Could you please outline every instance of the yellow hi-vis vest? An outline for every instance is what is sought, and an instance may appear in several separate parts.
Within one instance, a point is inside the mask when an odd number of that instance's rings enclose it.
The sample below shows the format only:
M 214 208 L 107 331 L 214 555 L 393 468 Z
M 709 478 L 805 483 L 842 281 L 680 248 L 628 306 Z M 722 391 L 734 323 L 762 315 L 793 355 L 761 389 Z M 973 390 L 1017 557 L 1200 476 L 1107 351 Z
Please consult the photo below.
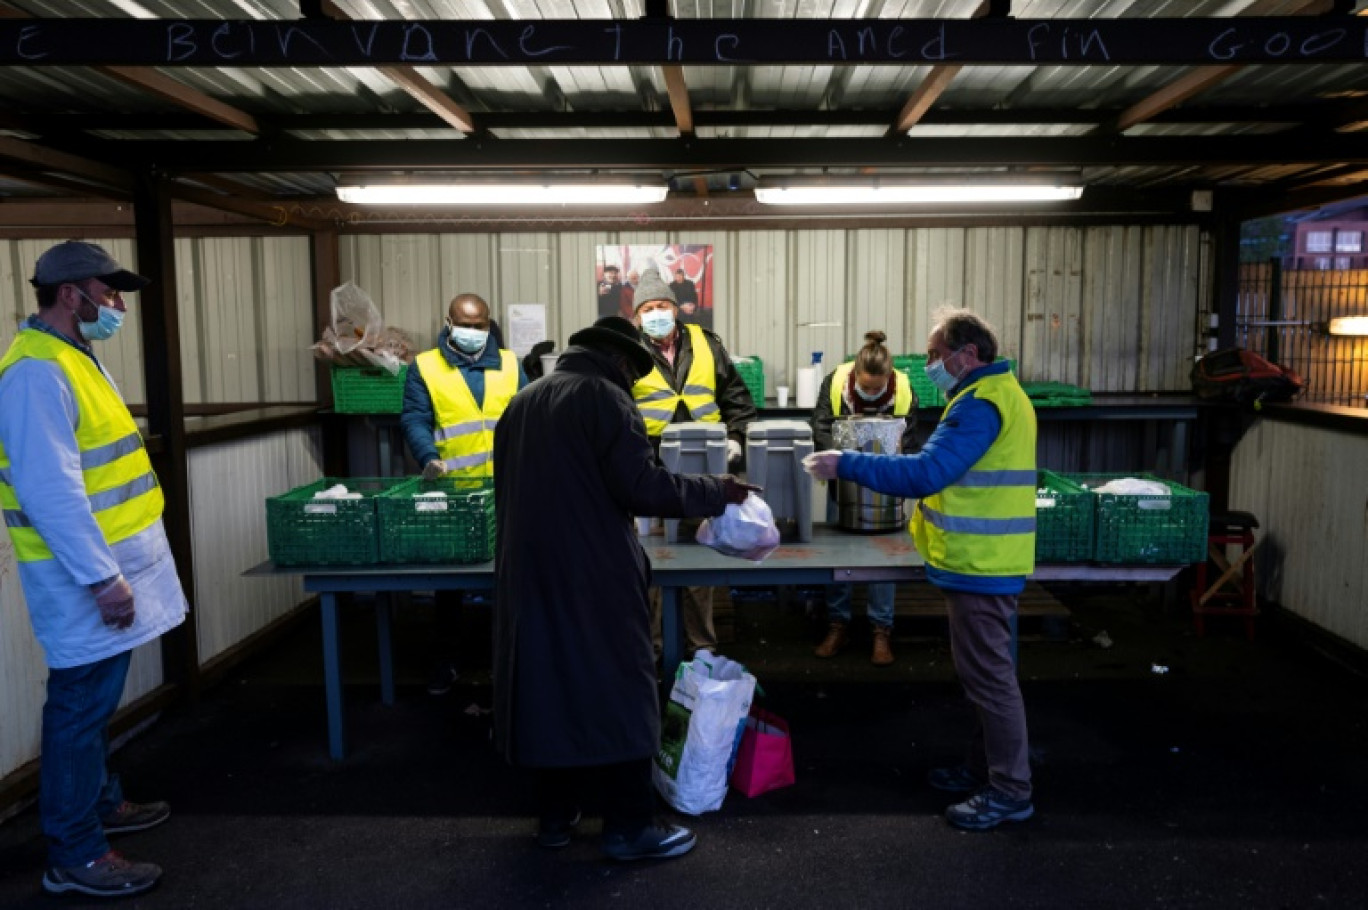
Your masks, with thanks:
M 659 437 L 670 423 L 680 403 L 684 404 L 695 422 L 720 422 L 721 416 L 716 400 L 715 360 L 703 330 L 695 324 L 682 324 L 682 328 L 688 331 L 691 341 L 692 361 L 682 392 L 676 393 L 657 366 L 633 386 L 632 393 L 645 424 L 648 436 Z
M 149 527 L 161 517 L 165 503 L 140 434 L 124 401 L 90 357 L 63 341 L 38 329 L 22 329 L 0 364 L 0 375 L 22 358 L 54 361 L 65 373 L 79 409 L 75 434 L 89 506 L 107 544 L 115 544 Z M 9 456 L 0 445 L 0 506 L 19 561 L 30 562 L 55 558 L 23 510 L 13 486 Z
M 839 415 L 841 411 L 843 392 L 848 382 L 849 375 L 854 370 L 854 361 L 838 365 L 833 372 L 830 394 L 830 401 L 833 415 Z M 913 400 L 913 392 L 910 379 L 904 371 L 894 370 L 898 375 L 898 381 L 894 391 L 893 416 L 905 416 L 910 412 Z
M 988 375 L 968 385 L 950 400 L 942 419 L 953 420 L 955 404 L 972 391 L 976 397 L 995 404 L 1002 420 L 1002 430 L 982 458 L 951 486 L 919 501 L 909 527 L 919 552 L 930 566 L 950 572 L 978 576 L 1028 576 L 1034 570 L 1036 514 L 1036 421 L 1034 409 L 1015 378 L 1008 373 Z
M 493 475 L 492 449 L 494 429 L 499 418 L 518 389 L 518 365 L 516 355 L 510 350 L 500 350 L 501 363 L 499 370 L 485 370 L 483 403 L 476 401 L 460 369 L 449 364 L 439 349 L 432 349 L 419 355 L 415 361 L 432 399 L 435 418 L 434 442 L 447 473 L 458 478 L 488 477 Z

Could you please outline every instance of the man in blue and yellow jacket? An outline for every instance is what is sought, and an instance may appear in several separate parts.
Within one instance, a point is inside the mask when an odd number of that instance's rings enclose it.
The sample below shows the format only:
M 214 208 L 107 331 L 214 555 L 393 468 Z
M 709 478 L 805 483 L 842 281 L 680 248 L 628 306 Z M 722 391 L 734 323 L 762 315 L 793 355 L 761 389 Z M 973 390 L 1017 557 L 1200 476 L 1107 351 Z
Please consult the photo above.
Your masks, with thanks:
M 164 500 L 140 433 L 112 378 L 96 357 L 91 342 L 111 339 L 122 325 L 127 308 L 122 294 L 143 289 L 150 281 L 123 268 L 98 244 L 68 240 L 49 249 L 37 261 L 31 282 L 37 290 L 38 312 L 25 320 L 0 364 L 0 499 L 34 631 L 49 668 L 42 719 L 40 819 L 48 844 L 48 868 L 41 882 L 47 892 L 122 898 L 154 887 L 162 872 L 155 864 L 130 861 L 109 847 L 108 835 L 144 830 L 166 821 L 171 812 L 165 801 L 137 805 L 124 799 L 118 775 L 107 769 L 108 727 L 123 694 L 133 648 L 152 641 L 183 622 L 188 607 L 162 522 Z
M 998 342 L 990 326 L 967 310 L 940 312 L 928 340 L 927 377 L 948 395 L 948 405 L 934 433 L 917 456 L 879 455 L 828 451 L 809 456 L 808 469 L 816 478 L 849 480 L 884 494 L 920 499 L 909 528 L 925 562 L 928 580 L 943 590 L 949 613 L 954 665 L 976 714 L 977 728 L 963 765 L 932 770 L 928 781 L 939 790 L 972 795 L 947 809 L 946 818 L 956 827 L 979 830 L 1029 818 L 1033 813 L 1025 713 L 1010 646 L 1018 597 L 1035 565 L 1036 420 L 1033 407 L 998 351 Z
M 428 481 L 442 476 L 475 480 L 492 477 L 494 428 L 515 393 L 529 382 L 514 352 L 499 348 L 487 302 L 474 293 L 461 293 L 450 301 L 446 322 L 439 333 L 436 347 L 417 356 L 407 375 L 400 421 L 407 447 Z M 437 598 L 437 630 L 432 639 L 433 652 L 427 688 L 435 696 L 449 691 L 458 674 L 451 655 L 456 637 L 456 613 L 462 598 L 459 592 L 439 592 Z

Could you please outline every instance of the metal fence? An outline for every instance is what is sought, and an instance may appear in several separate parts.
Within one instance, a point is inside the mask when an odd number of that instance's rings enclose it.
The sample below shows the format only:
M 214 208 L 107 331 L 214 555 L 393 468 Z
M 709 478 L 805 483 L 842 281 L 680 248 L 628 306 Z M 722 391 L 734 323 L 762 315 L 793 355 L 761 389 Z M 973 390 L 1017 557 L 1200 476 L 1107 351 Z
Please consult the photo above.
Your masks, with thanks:
M 1329 322 L 1336 317 L 1368 315 L 1368 270 L 1283 270 L 1278 259 L 1268 263 L 1242 264 L 1236 319 L 1236 344 L 1299 373 L 1308 384 L 1302 401 L 1364 408 L 1368 406 L 1368 337 L 1329 335 Z

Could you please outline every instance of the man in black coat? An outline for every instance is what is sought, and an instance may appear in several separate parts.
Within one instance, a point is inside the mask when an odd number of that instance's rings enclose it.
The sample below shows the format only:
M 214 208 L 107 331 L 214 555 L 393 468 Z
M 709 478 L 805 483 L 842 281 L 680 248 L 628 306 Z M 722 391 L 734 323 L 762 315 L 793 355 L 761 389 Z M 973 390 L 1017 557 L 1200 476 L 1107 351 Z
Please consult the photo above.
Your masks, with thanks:
M 592 788 L 603 791 L 603 851 L 615 859 L 663 858 L 686 853 L 696 841 L 693 832 L 655 819 L 650 763 L 659 746 L 660 716 L 648 607 L 650 564 L 636 536 L 632 516 L 703 517 L 720 515 L 728 502 L 741 503 L 751 488 L 729 477 L 674 475 L 658 464 L 630 389 L 654 365 L 633 324 L 620 316 L 607 316 L 572 337 L 554 372 L 516 394 L 497 424 L 494 445 L 497 526 L 494 652 L 494 712 L 496 745 L 512 764 L 537 770 L 541 819 L 537 842 L 546 847 L 566 846 L 579 816 L 580 796 Z

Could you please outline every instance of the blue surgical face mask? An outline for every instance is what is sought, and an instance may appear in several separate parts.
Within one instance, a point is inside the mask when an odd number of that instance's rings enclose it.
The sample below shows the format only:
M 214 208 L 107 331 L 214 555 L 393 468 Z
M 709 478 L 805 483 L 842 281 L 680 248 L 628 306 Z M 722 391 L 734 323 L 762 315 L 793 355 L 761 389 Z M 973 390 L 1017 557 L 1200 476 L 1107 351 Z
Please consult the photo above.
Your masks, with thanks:
M 449 336 L 452 345 L 458 350 L 467 354 L 477 354 L 483 350 L 486 345 L 489 334 L 488 330 L 480 330 L 457 326 L 451 326 Z
M 656 339 L 665 339 L 675 327 L 675 318 L 669 309 L 664 310 L 655 310 L 648 312 L 641 317 L 642 329 L 650 337 Z
M 98 304 L 77 287 L 78 293 L 88 302 L 96 306 L 97 312 L 97 319 L 92 322 L 85 322 L 78 319 L 78 329 L 83 338 L 89 341 L 106 340 L 112 337 L 121 327 L 124 317 L 124 312 L 113 307 Z
M 948 394 L 959 384 L 959 378 L 950 373 L 944 362 L 959 353 L 959 348 L 947 357 L 932 363 L 928 363 L 925 369 L 926 375 L 931 382 L 944 393 Z
M 884 395 L 887 390 L 887 385 L 872 394 L 867 392 L 856 383 L 854 389 L 858 397 L 864 401 L 868 402 L 872 402 L 876 401 Z

